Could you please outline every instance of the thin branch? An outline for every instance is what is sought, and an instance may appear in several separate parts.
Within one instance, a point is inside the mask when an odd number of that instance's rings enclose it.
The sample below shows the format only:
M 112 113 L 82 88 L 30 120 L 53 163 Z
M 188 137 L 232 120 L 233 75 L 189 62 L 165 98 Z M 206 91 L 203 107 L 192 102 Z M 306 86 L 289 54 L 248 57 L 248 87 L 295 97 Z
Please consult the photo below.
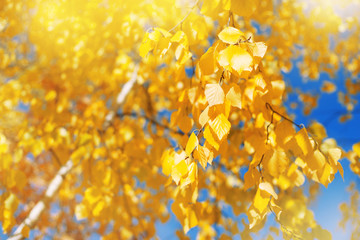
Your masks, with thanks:
M 120 117 L 129 116 L 137 118 L 143 118 L 147 120 L 153 124 L 157 125 L 157 126 L 162 128 L 179 135 L 188 135 L 190 134 L 186 134 L 181 131 L 176 130 L 155 120 L 145 115 L 142 115 L 134 113 L 119 113 L 115 116 L 122 118 Z
M 72 159 L 69 159 L 59 170 L 48 186 L 44 198 L 37 203 L 26 218 L 18 227 L 15 231 L 8 239 L 13 240 L 18 240 L 26 238 L 22 235 L 22 231 L 25 226 L 28 226 L 29 228 L 33 228 L 39 219 L 41 215 L 49 204 L 51 200 L 55 195 L 60 188 L 67 174 L 73 169 L 74 165 Z M 116 103 L 118 107 L 122 105 L 125 101 L 128 95 L 136 82 L 139 65 L 137 64 L 134 69 L 131 79 L 126 83 L 118 95 Z M 105 126 L 110 125 L 114 118 L 115 114 L 111 112 L 105 117 Z
M 232 25 L 230 26 L 235 27 L 235 23 L 234 18 L 232 11 L 229 11 L 229 19 L 228 26 Z
M 225 68 L 222 73 L 219 81 L 219 85 L 222 85 L 223 83 L 224 78 L 225 80 Z
M 191 13 L 195 7 L 196 5 L 197 7 L 198 1 L 199 0 L 197 0 L 191 8 L 187 15 L 178 23 L 172 28 L 167 32 L 169 32 L 174 31 L 179 25 L 183 25 L 182 24 L 187 18 Z
M 262 170 L 261 165 L 264 158 L 265 153 L 264 155 L 263 153 L 260 161 L 258 165 L 257 166 L 261 177 L 261 181 L 264 181 L 263 173 Z
M 51 154 L 52 154 L 56 161 L 59 165 L 61 167 L 62 166 L 61 162 L 59 158 L 55 152 L 51 147 L 49 150 Z
M 270 109 L 272 112 L 272 113 L 276 114 L 286 120 L 290 122 L 294 125 L 298 127 L 299 129 L 303 128 L 303 125 L 298 124 L 294 122 L 294 121 L 282 114 L 273 109 L 271 105 L 268 103 L 266 103 L 266 108 Z
M 267 129 L 267 137 L 266 144 L 268 144 L 269 138 L 269 133 L 270 135 L 269 128 L 272 123 L 273 125 L 273 120 L 274 112 L 272 112 L 271 116 L 271 120 L 266 129 Z

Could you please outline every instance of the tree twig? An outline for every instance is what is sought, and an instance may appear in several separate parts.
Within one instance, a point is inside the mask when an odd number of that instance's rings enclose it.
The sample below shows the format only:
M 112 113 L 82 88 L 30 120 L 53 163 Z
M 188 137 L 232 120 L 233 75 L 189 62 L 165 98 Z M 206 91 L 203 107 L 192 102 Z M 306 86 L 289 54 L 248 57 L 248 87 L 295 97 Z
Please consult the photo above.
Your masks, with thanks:
M 303 128 L 303 125 L 298 124 L 294 122 L 294 121 L 282 114 L 273 109 L 271 105 L 268 103 L 266 103 L 266 108 L 270 109 L 272 112 L 272 113 L 276 114 L 286 120 L 290 122 L 294 125 L 298 127 L 299 129 Z
M 191 13 L 193 9 L 194 9 L 198 2 L 198 0 L 197 0 L 191 8 L 187 15 L 178 23 L 172 28 L 167 32 L 169 32 L 173 31 L 180 25 L 184 22 Z
M 189 134 L 184 133 L 181 131 L 176 130 L 167 125 L 161 123 L 145 115 L 142 115 L 134 113 L 118 113 L 116 116 L 121 118 L 122 117 L 128 116 L 138 118 L 143 118 L 150 122 L 151 123 L 157 125 L 157 126 L 162 128 L 179 135 L 188 135 L 189 137 Z

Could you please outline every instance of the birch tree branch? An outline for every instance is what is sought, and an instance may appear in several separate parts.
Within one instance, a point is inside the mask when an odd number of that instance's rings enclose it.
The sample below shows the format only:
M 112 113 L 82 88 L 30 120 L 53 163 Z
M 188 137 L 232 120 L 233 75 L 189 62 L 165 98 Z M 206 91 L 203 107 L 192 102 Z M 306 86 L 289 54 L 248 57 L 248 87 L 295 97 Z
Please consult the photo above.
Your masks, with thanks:
M 71 171 L 74 166 L 72 159 L 69 159 L 59 170 L 48 186 L 44 198 L 37 203 L 32 209 L 29 214 L 24 221 L 20 224 L 12 235 L 7 239 L 12 240 L 18 240 L 26 238 L 22 235 L 22 231 L 26 225 L 30 228 L 33 228 L 39 219 L 41 215 L 47 207 L 51 200 L 55 195 L 60 188 L 67 174 Z M 104 128 L 110 125 L 112 120 L 114 119 L 117 108 L 121 106 L 125 102 L 126 98 L 132 89 L 136 82 L 138 73 L 139 66 L 138 63 L 135 67 L 131 77 L 128 82 L 125 83 L 121 91 L 117 96 L 116 101 L 116 109 L 109 112 L 105 118 Z

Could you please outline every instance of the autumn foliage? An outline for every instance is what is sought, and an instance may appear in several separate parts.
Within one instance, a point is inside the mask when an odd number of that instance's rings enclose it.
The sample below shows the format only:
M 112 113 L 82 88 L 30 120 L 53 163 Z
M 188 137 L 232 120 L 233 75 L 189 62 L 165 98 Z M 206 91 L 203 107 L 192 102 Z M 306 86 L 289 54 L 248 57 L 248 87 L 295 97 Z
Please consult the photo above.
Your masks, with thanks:
M 360 9 L 358 1 L 337 1 L 205 0 L 105 0 L 28 0 L 1 0 L 0 6 L 0 220 L 3 232 L 15 240 L 31 236 L 41 239 L 50 231 L 55 231 L 56 239 L 87 239 L 93 232 L 105 239 L 155 239 L 161 229 L 155 223 L 166 223 L 175 214 L 183 229 L 174 229 L 173 235 L 183 240 L 193 228 L 199 239 L 230 238 L 252 239 L 255 232 L 265 229 L 267 239 L 331 239 L 331 233 L 320 226 L 308 206 L 317 191 L 317 184 L 328 186 L 336 177 L 344 175 L 341 159 L 346 158 L 355 174 L 360 175 L 360 143 L 354 142 L 353 151 L 346 152 L 331 138 L 327 137 L 325 127 L 316 121 L 307 127 L 289 115 L 285 103 L 288 94 L 297 92 L 305 114 L 309 114 L 317 105 L 318 96 L 296 90 L 283 80 L 282 73 L 298 68 L 305 79 L 317 80 L 322 72 L 332 76 L 341 68 L 349 75 L 338 100 L 347 110 L 339 119 L 346 123 L 357 105 L 356 96 L 360 90 L 359 77 L 360 67 L 359 48 L 360 21 L 357 10 L 344 17 L 336 8 Z M 359 214 L 354 213 L 360 201 L 356 188 L 351 186 L 352 203 L 340 205 L 344 218 L 339 224 L 354 223 L 354 240 L 359 233 Z M 330 80 L 321 84 L 321 93 L 337 92 L 335 83 Z M 272 226 L 265 225 L 269 217 L 277 223 Z M 240 222 L 235 216 L 245 216 Z

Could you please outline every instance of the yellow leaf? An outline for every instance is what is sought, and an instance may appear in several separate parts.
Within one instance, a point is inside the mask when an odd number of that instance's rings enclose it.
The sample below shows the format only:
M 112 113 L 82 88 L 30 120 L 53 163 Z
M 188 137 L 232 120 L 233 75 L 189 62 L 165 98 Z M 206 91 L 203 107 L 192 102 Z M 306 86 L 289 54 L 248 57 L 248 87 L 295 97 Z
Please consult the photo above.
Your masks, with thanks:
M 199 123 L 200 123 L 203 128 L 204 126 L 208 121 L 210 117 L 209 114 L 209 106 L 207 106 L 204 111 L 200 114 L 199 119 Z
M 19 201 L 16 196 L 12 193 L 6 198 L 6 199 L 4 203 L 3 216 L 3 220 L 2 225 L 4 233 L 8 233 L 15 224 L 16 223 L 14 218 L 15 214 L 15 212 L 17 209 L 19 202 Z
M 263 194 L 264 191 L 259 188 L 258 188 L 253 201 L 253 206 L 259 211 L 260 215 L 262 215 L 266 212 L 268 205 L 268 204 L 270 200 L 270 195 L 266 194 Z
M 332 148 L 328 150 L 329 161 L 332 169 L 331 174 L 335 174 L 338 170 L 341 175 L 344 181 L 343 173 L 343 169 L 342 166 L 339 161 L 341 157 L 342 154 L 341 149 L 337 148 Z
M 308 129 L 311 134 L 317 139 L 321 140 L 327 137 L 326 129 L 319 123 L 315 121 L 311 123 Z
M 255 11 L 256 10 L 258 5 L 259 5 L 260 0 L 231 0 L 231 11 L 240 16 L 244 17 L 248 17 L 252 15 Z
M 84 146 L 82 146 L 80 147 L 73 152 L 70 157 L 72 160 L 74 164 L 80 163 L 79 162 L 82 158 L 88 154 L 87 148 Z
M 285 82 L 282 80 L 273 80 L 272 82 L 271 80 L 272 93 L 275 98 L 278 98 L 278 96 L 282 96 L 285 90 Z
M 190 155 L 197 146 L 198 146 L 199 142 L 197 137 L 194 132 L 193 132 L 190 137 L 188 141 L 186 146 L 185 151 L 188 157 L 189 155 L 190 157 Z
M 18 206 L 19 202 L 16 196 L 12 193 L 10 193 L 10 194 L 6 199 L 4 203 L 5 209 L 9 210 L 9 211 L 14 213 L 16 210 Z
M 229 132 L 231 127 L 231 123 L 228 120 L 223 113 L 221 113 L 213 119 L 210 119 L 209 121 L 209 125 L 217 136 L 220 141 L 222 141 L 224 138 Z
M 205 95 L 207 100 L 209 104 L 209 106 L 211 106 L 224 103 L 224 92 L 220 85 L 218 84 L 207 84 L 205 87 Z
M 327 188 L 328 185 L 331 181 L 330 177 L 331 173 L 330 174 L 331 168 L 331 166 L 329 164 L 325 163 L 324 168 L 321 175 L 319 179 L 320 183 L 321 183 Z
M 230 102 L 233 107 L 238 107 L 240 109 L 242 108 L 241 101 L 241 91 L 240 87 L 234 84 L 232 86 L 226 95 L 226 99 Z
M 326 159 L 324 155 L 318 150 L 316 150 L 311 154 L 309 154 L 306 160 L 306 162 L 310 169 L 314 170 L 318 170 L 319 171 L 323 168 L 326 161 Z
M 226 43 L 231 44 L 235 44 L 239 41 L 240 37 L 244 35 L 241 31 L 233 27 L 228 27 L 224 29 L 218 34 L 219 39 Z
M 177 31 L 174 36 L 169 40 L 172 42 L 176 42 L 180 44 L 186 49 L 188 49 L 189 45 L 188 40 L 186 34 L 182 31 Z
M 164 152 L 161 158 L 162 166 L 162 172 L 167 176 L 171 174 L 172 169 L 174 162 L 174 157 L 171 150 L 169 149 L 165 151 Z
M 84 199 L 85 200 L 91 205 L 92 205 L 98 201 L 99 201 L 102 196 L 101 190 L 99 188 L 95 187 L 90 187 L 85 190 Z
M 289 161 L 287 157 L 285 152 L 271 149 L 272 150 L 267 151 L 265 155 L 267 155 L 270 157 L 265 156 L 263 162 L 264 168 L 266 169 L 265 171 L 269 172 L 270 175 L 276 178 L 280 176 L 283 172 L 284 173 L 288 166 Z
M 209 126 L 206 126 L 204 132 L 204 137 L 209 144 L 217 150 L 219 150 L 220 145 L 217 140 L 216 141 L 211 131 Z
M 266 192 L 267 193 L 272 196 L 276 199 L 278 198 L 278 196 L 275 191 L 272 185 L 268 182 L 263 182 L 259 184 L 259 189 Z
M 194 207 L 188 207 L 186 210 L 186 216 L 184 220 L 184 230 L 185 234 L 192 228 L 198 225 L 198 219 L 196 215 L 196 213 Z
M 341 149 L 337 148 L 332 148 L 328 150 L 328 152 L 330 163 L 334 164 L 332 165 L 336 165 L 338 164 L 338 160 L 340 159 L 342 154 Z
M 182 159 L 184 160 L 181 160 L 173 167 L 171 175 L 173 179 L 176 184 L 180 184 L 179 183 L 182 177 L 184 177 L 188 172 L 188 170 L 187 165 L 184 159 L 186 158 Z
M 156 53 L 158 53 L 162 59 L 163 56 L 164 57 L 167 52 L 171 46 L 171 43 L 169 39 L 167 38 L 162 38 L 157 42 L 156 49 Z
M 160 41 L 160 40 L 164 38 L 168 38 L 172 35 L 165 30 L 160 28 L 155 28 L 154 31 L 153 31 L 149 33 L 147 32 L 144 37 L 140 46 L 139 51 L 139 55 L 144 58 L 150 51 L 157 47 L 157 45 Z M 164 46 L 170 46 L 167 44 L 161 44 Z
M 210 47 L 200 58 L 199 63 L 199 65 L 201 72 L 202 75 L 206 75 L 213 74 L 217 69 L 217 67 L 214 55 L 214 47 Z
M 230 4 L 231 4 L 230 0 L 205 0 L 202 5 L 201 12 L 201 14 L 211 17 L 215 19 L 217 18 L 219 14 L 225 11 L 229 11 L 230 9 Z
M 232 70 L 236 71 L 240 76 L 242 72 L 242 71 L 249 68 L 252 63 L 253 59 L 249 53 L 245 50 L 238 46 L 232 45 L 221 51 L 220 52 L 217 58 L 218 63 L 223 67 L 231 71 Z
M 258 171 L 258 170 L 253 167 L 252 167 L 245 173 L 244 178 L 244 190 L 247 190 L 256 184 L 259 180 L 261 176 L 261 175 Z
M 171 37 L 171 34 L 166 30 L 162 28 L 156 27 L 155 29 L 154 27 L 154 32 L 151 33 L 153 33 L 157 36 L 155 37 L 157 40 L 157 41 L 161 38 L 159 37 L 163 37 L 167 38 Z M 158 34 L 159 33 L 161 34 Z
M 182 180 L 181 181 L 181 187 L 187 186 L 188 185 L 194 182 L 195 182 L 195 180 L 197 176 L 197 164 L 196 166 L 195 162 L 192 162 L 189 166 L 188 170 L 188 174 L 187 177 Z
M 280 214 L 281 216 L 282 211 L 280 207 L 274 203 L 274 199 L 272 198 L 270 201 L 270 205 L 272 210 L 275 214 L 278 220 L 280 219 Z
M 184 202 L 177 200 L 175 200 L 172 205 L 171 208 L 172 211 L 180 222 L 182 224 L 185 234 L 192 228 L 198 225 L 198 220 L 196 212 L 193 205 L 184 203 Z
M 290 167 L 287 174 L 289 177 L 291 181 L 291 182 L 295 184 L 295 186 L 300 186 L 305 182 L 305 178 L 303 174 L 296 168 L 298 167 L 297 165 L 293 163 Z
M 198 159 L 202 167 L 205 169 L 207 165 L 207 163 L 210 163 L 211 165 L 213 158 L 213 153 L 207 148 L 200 145 L 198 145 L 198 146 L 194 153 L 196 159 Z
M 357 143 L 352 146 L 353 151 L 355 152 L 358 157 L 360 157 L 360 142 Z
M 295 134 L 295 131 L 292 125 L 289 121 L 280 121 L 282 122 L 278 123 L 275 129 L 276 142 L 280 145 L 278 146 L 282 146 L 286 144 L 292 139 L 294 134 Z
M 192 54 L 189 50 L 183 47 L 183 45 L 179 45 L 176 49 L 175 54 L 176 59 L 177 59 L 179 64 L 182 65 L 186 63 L 186 61 L 187 61 L 191 58 Z
M 159 41 L 161 39 L 162 35 L 162 34 L 159 30 L 158 32 L 159 28 L 155 28 L 154 31 L 150 32 L 148 36 L 150 37 L 148 38 L 155 42 Z
M 149 33 L 146 33 L 139 48 L 139 55 L 143 58 L 154 48 L 154 44 L 152 44 L 151 40 L 149 38 Z
M 258 42 L 254 43 L 248 44 L 248 48 L 252 55 L 254 60 L 255 69 L 256 69 L 258 65 L 261 61 L 265 54 L 267 50 L 267 47 L 265 43 L 261 42 Z
M 261 221 L 262 217 L 260 216 L 259 211 L 253 206 L 255 205 L 251 205 L 247 212 L 247 215 L 249 219 L 249 229 L 251 229 L 258 224 L 259 221 Z
M 101 200 L 98 202 L 97 203 L 94 209 L 92 210 L 93 216 L 97 217 L 101 215 L 101 213 L 103 210 L 105 206 L 105 201 Z
M 297 132 L 295 138 L 298 145 L 301 148 L 302 152 L 305 156 L 309 153 L 313 151 L 312 146 L 309 140 L 309 138 L 307 132 L 305 128 L 302 128 L 301 130 Z

